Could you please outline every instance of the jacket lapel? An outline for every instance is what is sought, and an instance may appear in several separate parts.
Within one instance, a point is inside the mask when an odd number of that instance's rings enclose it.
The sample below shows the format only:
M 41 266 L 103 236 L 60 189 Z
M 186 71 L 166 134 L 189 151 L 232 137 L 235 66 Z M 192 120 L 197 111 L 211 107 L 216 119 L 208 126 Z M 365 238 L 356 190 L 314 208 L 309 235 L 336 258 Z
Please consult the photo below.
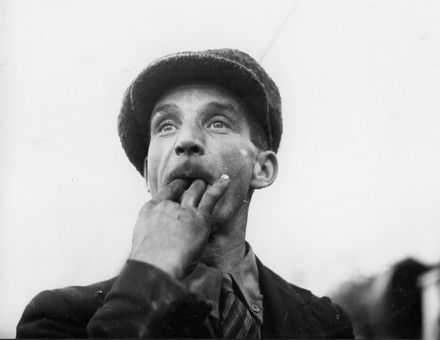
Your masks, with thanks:
M 263 265 L 257 257 L 257 262 L 261 291 L 263 295 L 263 315 L 262 338 L 275 338 L 288 337 L 292 338 L 299 337 L 306 337 L 311 335 L 308 329 L 307 315 L 304 310 L 304 305 L 310 302 L 310 293 L 304 290 L 303 292 L 295 290 L 294 287 Z

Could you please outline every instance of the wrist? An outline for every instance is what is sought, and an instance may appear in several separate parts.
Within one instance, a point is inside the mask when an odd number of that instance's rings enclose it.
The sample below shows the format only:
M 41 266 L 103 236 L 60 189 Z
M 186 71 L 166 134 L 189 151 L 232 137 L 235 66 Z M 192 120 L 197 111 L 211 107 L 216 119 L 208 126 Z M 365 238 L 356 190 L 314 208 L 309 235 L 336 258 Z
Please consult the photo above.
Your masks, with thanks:
M 170 254 L 162 255 L 157 253 L 155 254 L 140 252 L 133 251 L 130 255 L 128 259 L 146 263 L 147 263 L 156 267 L 167 273 L 172 277 L 176 279 L 181 278 L 184 272 L 183 266 L 181 265 L 182 261 L 175 257 Z

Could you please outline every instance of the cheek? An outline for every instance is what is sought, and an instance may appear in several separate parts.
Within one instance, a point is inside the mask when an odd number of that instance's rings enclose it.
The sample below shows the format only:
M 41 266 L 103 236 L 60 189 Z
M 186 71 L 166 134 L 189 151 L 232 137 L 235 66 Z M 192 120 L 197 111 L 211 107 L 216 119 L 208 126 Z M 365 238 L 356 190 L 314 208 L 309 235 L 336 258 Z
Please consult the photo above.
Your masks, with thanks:
M 232 152 L 226 153 L 221 155 L 221 163 L 223 164 L 224 172 L 230 176 L 232 181 L 238 177 L 242 179 L 249 178 L 250 179 L 255 161 L 255 155 L 251 151 L 246 148 L 238 148 Z
M 229 187 L 219 206 L 228 207 L 233 210 L 242 204 L 246 198 L 249 190 L 255 161 L 255 154 L 248 148 L 243 147 L 235 149 L 231 152 L 226 153 L 221 156 L 222 167 L 223 172 L 230 176 L 231 180 Z
M 160 148 L 154 145 L 150 144 L 150 148 L 148 154 L 147 175 L 148 173 L 148 184 L 152 194 L 158 193 L 159 186 L 161 170 L 163 166 L 165 154 L 165 150 L 161 147 Z
M 148 178 L 147 180 L 149 188 L 152 194 L 155 194 L 157 191 L 157 163 L 155 160 L 155 158 L 150 156 L 150 153 L 148 156 L 148 167 L 147 174 Z

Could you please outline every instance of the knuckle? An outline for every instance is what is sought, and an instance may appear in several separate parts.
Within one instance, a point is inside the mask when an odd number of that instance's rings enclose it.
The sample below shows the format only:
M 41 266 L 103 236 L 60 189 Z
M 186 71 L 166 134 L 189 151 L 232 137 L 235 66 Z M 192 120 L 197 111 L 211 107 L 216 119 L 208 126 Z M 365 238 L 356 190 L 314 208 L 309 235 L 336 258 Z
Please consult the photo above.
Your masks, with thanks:
M 166 200 L 162 200 L 164 201 L 157 202 L 154 207 L 154 208 L 158 210 L 167 209 L 171 207 L 173 202 Z
M 194 181 L 194 184 L 199 188 L 203 188 L 207 185 L 206 184 L 203 180 L 199 179 L 198 179 Z
M 140 214 L 144 213 L 151 209 L 152 204 L 151 201 L 147 201 L 149 202 L 144 203 L 141 208 L 140 210 Z
M 212 189 L 211 191 L 217 195 L 219 195 L 224 191 L 224 187 L 222 185 L 218 184 L 219 185 L 215 185 L 210 189 Z
M 201 179 L 195 179 L 193 182 L 194 185 L 197 185 L 204 184 L 204 181 Z
M 159 203 L 159 201 L 155 198 L 151 198 L 145 205 L 153 206 Z
M 213 220 L 212 215 L 208 213 L 204 213 L 202 214 L 204 221 L 205 221 L 207 225 L 211 225 L 211 224 Z
M 218 199 L 216 198 L 220 195 L 216 192 L 211 191 L 206 193 L 205 192 L 206 197 L 211 200 Z
M 163 206 L 168 208 L 173 207 L 177 206 L 176 205 L 176 203 L 170 200 L 165 200 L 161 202 L 161 206 L 162 204 Z
M 184 216 L 191 215 L 194 209 L 192 206 L 180 206 L 178 210 L 179 215 Z

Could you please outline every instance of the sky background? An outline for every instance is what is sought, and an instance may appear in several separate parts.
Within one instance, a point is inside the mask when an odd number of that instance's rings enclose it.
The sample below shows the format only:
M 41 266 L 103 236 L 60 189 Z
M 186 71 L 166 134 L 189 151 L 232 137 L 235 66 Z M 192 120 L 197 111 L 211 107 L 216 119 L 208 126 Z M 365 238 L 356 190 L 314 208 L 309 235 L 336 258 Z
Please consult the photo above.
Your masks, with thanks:
M 279 154 L 280 172 L 275 184 L 254 194 L 248 225 L 248 240 L 263 263 L 291 282 L 310 289 L 318 296 L 330 292 L 341 282 L 384 271 L 397 261 L 410 256 L 427 263 L 440 261 L 440 4 L 436 1 L 201 1 L 37 1 L 4 1 L 0 3 L 0 293 L 0 337 L 14 337 L 16 324 L 24 308 L 33 296 L 42 290 L 74 285 L 84 285 L 116 276 L 129 253 L 133 228 L 138 211 L 148 197 L 142 178 L 128 161 L 120 145 L 116 130 L 116 121 L 124 90 L 142 69 L 156 58 L 175 51 L 225 47 L 239 48 L 259 60 L 278 85 L 283 99 L 284 133 Z

